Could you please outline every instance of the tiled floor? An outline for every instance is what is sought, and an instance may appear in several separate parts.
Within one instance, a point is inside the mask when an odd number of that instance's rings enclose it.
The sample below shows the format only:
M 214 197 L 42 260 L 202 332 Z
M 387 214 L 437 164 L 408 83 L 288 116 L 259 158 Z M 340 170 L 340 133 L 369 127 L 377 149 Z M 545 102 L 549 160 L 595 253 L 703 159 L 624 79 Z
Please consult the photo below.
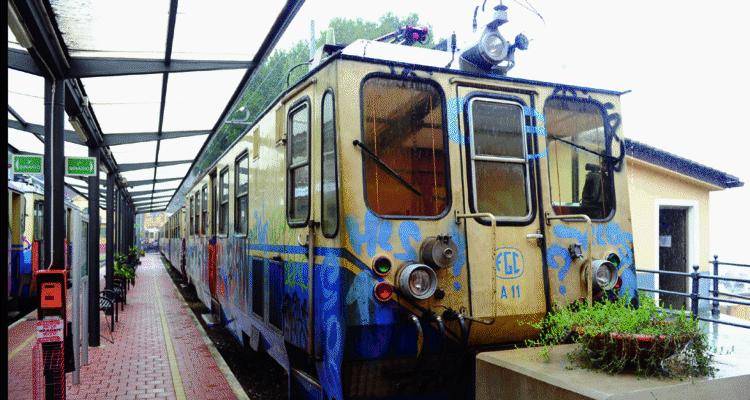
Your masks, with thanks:
M 67 398 L 72 399 L 143 399 L 156 398 L 179 399 L 236 399 L 232 388 L 214 359 L 188 309 L 179 296 L 158 255 L 149 254 L 142 259 L 135 285 L 128 293 L 128 304 L 120 315 L 120 319 L 116 326 L 113 344 L 102 338 L 101 347 L 89 349 L 89 364 L 81 368 L 80 385 L 73 385 L 70 373 L 67 379 Z M 26 321 L 9 330 L 10 361 L 8 374 L 10 399 L 31 399 L 31 352 L 33 328 L 33 321 Z M 109 336 L 106 323 L 102 317 L 102 334 Z

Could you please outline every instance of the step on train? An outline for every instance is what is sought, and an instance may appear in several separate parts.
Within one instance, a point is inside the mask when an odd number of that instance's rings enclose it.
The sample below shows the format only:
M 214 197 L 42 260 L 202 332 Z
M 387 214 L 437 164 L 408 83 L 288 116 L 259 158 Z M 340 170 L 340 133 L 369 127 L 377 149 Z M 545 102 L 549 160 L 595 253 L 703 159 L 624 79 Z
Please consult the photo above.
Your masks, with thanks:
M 512 347 L 537 333 L 525 322 L 538 321 L 552 308 L 579 300 L 592 301 L 625 297 L 637 304 L 634 256 L 620 108 L 620 92 L 506 77 L 514 50 L 523 50 L 528 42 L 521 36 L 514 42 L 492 40 L 498 28 L 488 25 L 479 43 L 446 68 L 449 52 L 360 39 L 345 47 L 324 45 L 321 60 L 297 83 L 282 93 L 194 184 L 161 231 L 160 251 L 196 290 L 200 299 L 242 343 L 256 350 L 265 351 L 289 372 L 290 397 L 335 399 L 436 398 L 468 398 L 475 354 L 483 350 Z

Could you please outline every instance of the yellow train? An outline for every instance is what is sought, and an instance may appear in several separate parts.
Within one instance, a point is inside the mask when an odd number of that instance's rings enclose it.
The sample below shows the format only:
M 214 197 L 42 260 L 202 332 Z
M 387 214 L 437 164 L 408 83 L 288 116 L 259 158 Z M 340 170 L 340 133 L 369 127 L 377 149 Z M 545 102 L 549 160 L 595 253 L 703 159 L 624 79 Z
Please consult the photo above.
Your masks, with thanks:
M 635 271 L 619 97 L 619 92 L 520 79 L 445 67 L 445 52 L 359 40 L 345 48 L 324 47 L 322 60 L 298 83 L 284 92 L 191 188 L 180 211 L 171 216 L 163 231 L 161 250 L 195 287 L 201 300 L 248 346 L 266 351 L 289 371 L 291 398 L 433 398 L 464 397 L 475 351 L 524 341 L 536 333 L 523 322 L 541 319 L 555 304 L 627 296 L 637 303 Z

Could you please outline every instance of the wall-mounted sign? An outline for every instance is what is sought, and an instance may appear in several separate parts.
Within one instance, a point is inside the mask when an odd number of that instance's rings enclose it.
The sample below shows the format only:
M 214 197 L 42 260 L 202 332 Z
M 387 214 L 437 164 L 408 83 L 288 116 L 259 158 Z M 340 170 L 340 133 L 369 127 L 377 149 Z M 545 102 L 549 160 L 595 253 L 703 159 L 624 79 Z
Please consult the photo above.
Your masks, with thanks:
M 97 173 L 96 162 L 96 158 L 92 157 L 65 157 L 65 175 L 72 176 L 95 176 Z
M 12 164 L 12 173 L 19 174 L 43 174 L 43 155 L 13 155 Z

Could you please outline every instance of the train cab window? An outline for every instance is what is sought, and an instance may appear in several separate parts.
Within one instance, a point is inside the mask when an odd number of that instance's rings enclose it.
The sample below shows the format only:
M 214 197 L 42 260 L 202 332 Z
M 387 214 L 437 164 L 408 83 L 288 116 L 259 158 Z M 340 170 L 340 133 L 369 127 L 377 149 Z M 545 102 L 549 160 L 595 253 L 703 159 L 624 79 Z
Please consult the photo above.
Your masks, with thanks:
M 246 235 L 247 233 L 248 217 L 248 201 L 249 179 L 249 161 L 247 152 L 236 160 L 235 169 L 235 209 L 234 218 L 235 222 L 234 227 L 235 234 Z
M 364 165 L 365 199 L 369 208 L 379 215 L 410 217 L 438 217 L 446 211 L 449 205 L 449 195 L 447 153 L 447 136 L 444 131 L 443 110 L 444 97 L 438 86 L 428 81 L 396 79 L 376 76 L 365 80 L 362 90 L 363 142 L 361 148 Z
M 44 203 L 41 201 L 35 201 L 33 211 L 34 225 L 33 240 L 38 241 L 43 240 L 43 236 L 44 216 Z
M 194 218 L 194 234 L 199 236 L 200 232 L 200 201 L 199 197 L 200 193 L 196 192 L 194 195 Z
M 309 215 L 310 193 L 309 144 L 310 130 L 310 112 L 309 103 L 306 101 L 294 107 L 289 113 L 287 123 L 289 135 L 289 141 L 287 159 L 287 213 L 289 224 L 293 226 L 300 226 L 305 224 Z
M 584 214 L 593 219 L 603 219 L 608 217 L 614 208 L 614 193 L 611 166 L 604 123 L 603 114 L 600 107 L 593 103 L 552 97 L 545 102 L 544 113 L 546 122 L 548 159 L 552 203 L 555 214 Z
M 530 203 L 526 140 L 524 129 L 524 116 L 522 108 L 517 104 L 489 98 L 473 98 L 469 104 L 469 128 L 472 139 L 470 143 L 472 191 L 472 204 L 475 212 L 490 212 L 500 220 L 526 220 L 530 214 Z
M 321 118 L 322 122 L 321 151 L 322 151 L 321 174 L 321 209 L 322 215 L 321 219 L 322 231 L 325 236 L 332 237 L 336 235 L 338 228 L 338 194 L 336 138 L 334 110 L 334 97 L 333 92 L 329 91 L 323 95 Z
M 219 179 L 219 205 L 218 214 L 219 220 L 218 233 L 222 235 L 227 235 L 229 203 L 229 168 L 227 167 L 221 171 Z
M 201 192 L 201 227 L 200 225 L 201 231 L 201 235 L 205 236 L 208 230 L 208 185 L 203 185 Z

